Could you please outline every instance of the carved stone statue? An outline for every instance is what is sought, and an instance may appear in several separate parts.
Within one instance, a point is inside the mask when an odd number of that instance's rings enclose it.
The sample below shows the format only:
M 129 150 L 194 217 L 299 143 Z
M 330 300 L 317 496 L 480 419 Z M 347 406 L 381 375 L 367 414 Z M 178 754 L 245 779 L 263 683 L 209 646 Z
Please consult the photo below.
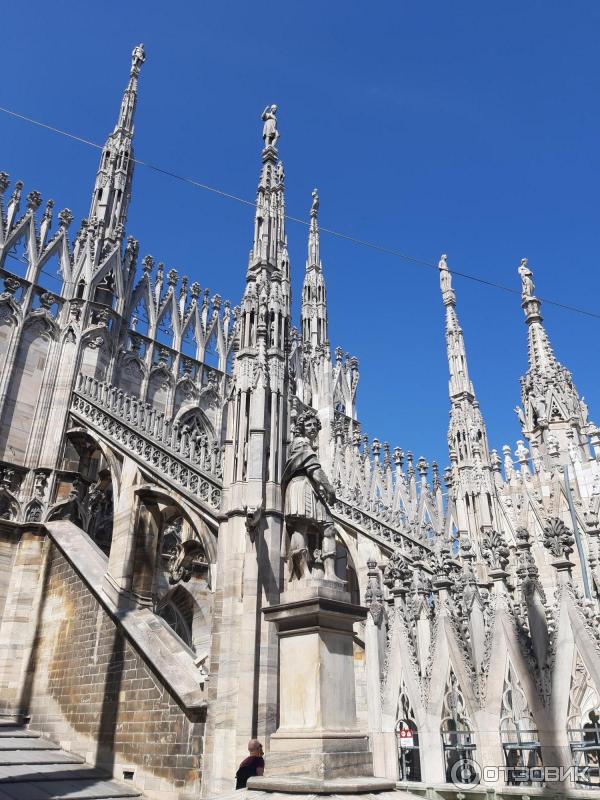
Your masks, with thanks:
M 132 62 L 131 73 L 137 75 L 139 72 L 140 68 L 145 61 L 145 56 L 144 45 L 140 44 L 133 49 L 132 54 Z
M 321 426 L 315 412 L 309 410 L 298 417 L 293 440 L 282 478 L 285 495 L 284 509 L 286 533 L 282 546 L 282 555 L 287 559 L 289 570 L 289 581 L 308 579 L 311 575 L 309 560 L 309 547 L 316 563 L 322 559 L 325 580 L 342 583 L 335 574 L 334 565 L 336 548 L 334 523 L 328 506 L 335 501 L 335 491 L 319 462 L 315 446 L 315 441 Z
M 276 118 L 277 108 L 276 104 L 266 107 L 262 114 L 262 120 L 264 121 L 263 132 L 263 139 L 266 147 L 270 146 L 275 147 L 280 134 L 277 129 L 277 122 Z
M 527 259 L 522 259 L 518 271 L 521 278 L 522 286 L 522 299 L 530 298 L 534 296 L 534 289 L 535 289 L 532 277 L 532 273 L 526 264 L 528 264 Z
M 447 262 L 447 255 L 442 255 L 438 264 L 438 267 L 440 271 L 440 280 L 441 288 L 442 292 L 446 292 L 452 290 L 451 278 L 451 274 L 448 269 Z
M 311 209 L 310 213 L 311 217 L 316 217 L 318 212 L 320 200 L 319 202 L 319 198 L 318 191 L 315 187 L 312 192 L 312 202 Z

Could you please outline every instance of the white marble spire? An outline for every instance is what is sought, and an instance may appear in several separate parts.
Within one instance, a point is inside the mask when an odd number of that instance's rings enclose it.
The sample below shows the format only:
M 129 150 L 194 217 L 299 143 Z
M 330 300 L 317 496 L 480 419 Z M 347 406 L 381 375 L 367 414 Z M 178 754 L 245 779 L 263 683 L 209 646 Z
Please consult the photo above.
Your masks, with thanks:
M 314 348 L 328 343 L 328 326 L 325 283 L 320 256 L 320 238 L 318 222 L 319 196 L 316 187 L 312 193 L 312 202 L 310 214 L 308 245 L 308 253 L 302 293 L 301 321 L 303 342 L 309 344 Z
M 118 117 L 114 130 L 108 137 L 102 152 L 91 203 L 89 218 L 89 230 L 95 241 L 95 251 L 101 254 L 105 241 L 112 245 L 123 237 L 131 192 L 134 166 L 133 146 L 134 118 L 137 101 L 138 79 L 141 67 L 145 60 L 144 46 L 140 44 L 133 49 L 131 60 L 130 77 L 124 92 Z
M 541 311 L 541 302 L 534 294 L 533 274 L 526 259 L 522 259 L 518 270 L 521 280 L 521 302 L 528 331 L 528 370 L 521 380 L 521 390 L 522 408 L 516 409 L 525 436 L 550 454 L 550 450 L 560 453 L 563 461 L 568 457 L 569 448 L 585 445 L 585 436 L 588 426 L 588 408 L 580 398 L 571 374 L 557 359 L 544 326 Z

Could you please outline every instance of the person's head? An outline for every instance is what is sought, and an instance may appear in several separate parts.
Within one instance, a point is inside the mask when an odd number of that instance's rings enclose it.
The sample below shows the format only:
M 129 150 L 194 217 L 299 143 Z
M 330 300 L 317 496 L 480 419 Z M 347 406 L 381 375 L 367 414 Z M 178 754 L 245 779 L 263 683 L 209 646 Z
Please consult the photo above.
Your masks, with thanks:
M 317 436 L 321 428 L 321 423 L 317 416 L 313 411 L 309 410 L 298 417 L 296 421 L 296 435 L 305 436 L 312 442 Z
M 261 755 L 262 751 L 262 745 L 259 740 L 255 739 L 251 739 L 248 743 L 248 750 L 250 755 L 257 756 Z

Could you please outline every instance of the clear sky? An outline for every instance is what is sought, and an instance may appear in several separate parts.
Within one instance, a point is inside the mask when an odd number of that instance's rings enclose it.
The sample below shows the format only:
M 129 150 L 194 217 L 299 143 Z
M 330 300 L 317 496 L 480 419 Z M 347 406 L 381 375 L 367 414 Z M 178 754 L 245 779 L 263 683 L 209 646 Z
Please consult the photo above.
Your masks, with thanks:
M 260 166 L 262 108 L 273 101 L 279 105 L 280 154 L 285 163 L 288 213 L 307 218 L 313 185 L 320 189 L 320 224 L 434 262 L 446 251 L 450 267 L 518 288 L 517 265 L 528 256 L 539 295 L 600 313 L 599 234 L 600 119 L 598 53 L 600 6 L 596 0 L 533 0 L 357 3 L 352 0 L 233 2 L 37 2 L 4 4 L 1 12 L 3 77 L 0 104 L 101 143 L 115 122 L 134 44 L 144 42 L 148 58 L 141 75 L 135 146 L 137 157 L 253 200 Z M 321 246 L 330 306 L 330 339 L 360 359 L 359 413 L 365 433 L 445 465 L 448 405 L 443 316 L 437 272 L 324 235 Z M 149 253 L 237 304 L 241 297 L 252 230 L 252 209 L 138 167 L 127 231 L 140 240 L 140 256 Z M 488 427 L 491 446 L 514 443 L 520 434 L 513 408 L 519 400 L 519 378 L 526 366 L 526 332 L 518 296 L 455 277 L 459 317 L 464 331 L 471 374 Z M 73 211 L 77 221 L 87 214 L 99 154 L 92 149 L 0 114 L 0 169 Z M 558 358 L 571 369 L 594 419 L 600 423 L 599 320 L 545 305 L 545 321 Z M 306 228 L 290 222 L 288 228 L 294 280 L 296 321 L 306 250 Z

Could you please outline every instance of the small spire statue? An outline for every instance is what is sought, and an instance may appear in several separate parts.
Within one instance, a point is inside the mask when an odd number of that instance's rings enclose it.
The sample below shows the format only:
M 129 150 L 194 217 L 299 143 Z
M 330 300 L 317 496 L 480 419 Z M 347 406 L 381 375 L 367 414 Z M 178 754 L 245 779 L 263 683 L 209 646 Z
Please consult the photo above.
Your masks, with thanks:
M 146 58 L 143 44 L 139 44 L 133 49 L 132 54 L 131 75 L 139 76 L 139 71 Z
M 316 218 L 317 216 L 320 203 L 319 198 L 318 191 L 315 187 L 312 192 L 312 204 L 310 214 L 311 218 Z
M 438 264 L 438 268 L 440 271 L 440 283 L 441 289 L 443 293 L 452 290 L 451 274 L 448 268 L 447 261 L 447 255 L 443 253 Z
M 534 289 L 535 289 L 532 277 L 532 272 L 528 267 L 528 262 L 526 258 L 523 258 L 519 267 L 518 272 L 521 278 L 522 288 L 522 299 L 524 300 L 534 296 Z
M 263 139 L 265 144 L 265 148 L 270 147 L 275 147 L 280 134 L 277 129 L 277 121 L 276 116 L 277 110 L 277 106 L 273 104 L 265 108 L 261 117 L 264 122 L 263 131 Z

